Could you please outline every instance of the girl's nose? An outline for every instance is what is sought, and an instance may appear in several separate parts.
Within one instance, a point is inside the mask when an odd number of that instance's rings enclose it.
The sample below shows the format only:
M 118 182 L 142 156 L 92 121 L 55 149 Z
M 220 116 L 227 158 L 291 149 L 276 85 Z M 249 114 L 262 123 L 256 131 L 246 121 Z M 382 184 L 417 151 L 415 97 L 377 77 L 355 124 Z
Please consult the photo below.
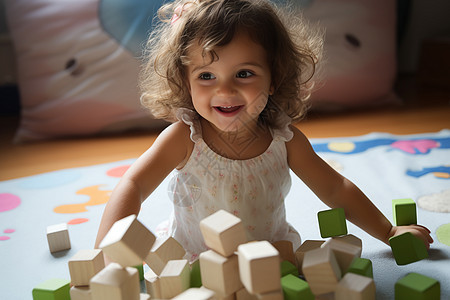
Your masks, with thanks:
M 234 84 L 232 80 L 224 80 L 218 83 L 216 94 L 222 96 L 229 96 L 234 95 L 236 91 L 235 88 Z

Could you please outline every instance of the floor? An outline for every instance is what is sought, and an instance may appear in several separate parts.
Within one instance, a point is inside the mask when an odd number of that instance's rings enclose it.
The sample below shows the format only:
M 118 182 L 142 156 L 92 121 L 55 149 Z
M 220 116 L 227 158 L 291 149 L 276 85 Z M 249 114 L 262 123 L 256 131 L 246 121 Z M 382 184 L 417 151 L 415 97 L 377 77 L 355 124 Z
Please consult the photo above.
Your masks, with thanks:
M 373 132 L 384 132 L 396 134 L 408 134 L 434 132 L 450 128 L 450 90 L 430 88 L 418 88 L 413 78 L 407 78 L 397 83 L 396 92 L 404 102 L 399 104 L 337 112 L 310 111 L 307 118 L 296 125 L 310 138 L 318 138 L 362 135 Z M 95 137 L 63 139 L 18 145 L 11 142 L 18 124 L 18 116 L 9 116 L 0 118 L 0 161 L 0 180 L 5 180 L 22 177 L 65 168 L 85 166 L 104 163 L 137 157 L 149 147 L 157 136 L 158 132 L 131 132 L 119 135 Z

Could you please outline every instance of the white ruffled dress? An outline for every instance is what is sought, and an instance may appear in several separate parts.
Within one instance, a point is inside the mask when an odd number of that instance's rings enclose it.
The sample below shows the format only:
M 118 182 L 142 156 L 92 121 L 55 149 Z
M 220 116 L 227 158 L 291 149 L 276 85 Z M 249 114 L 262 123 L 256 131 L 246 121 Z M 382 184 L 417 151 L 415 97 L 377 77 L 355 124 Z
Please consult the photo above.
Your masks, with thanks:
M 267 240 L 271 242 L 282 240 L 288 240 L 292 242 L 295 250 L 300 246 L 300 236 L 286 220 L 285 205 L 284 200 L 290 189 L 291 183 L 285 143 L 293 138 L 293 133 L 288 127 L 290 120 L 286 117 L 282 130 L 272 130 L 273 140 L 265 152 L 254 158 L 243 160 L 234 160 L 223 157 L 210 149 L 203 139 L 201 124 L 197 114 L 193 110 L 181 109 L 178 113 L 178 119 L 191 127 L 190 139 L 195 143 L 193 151 L 185 166 L 179 170 L 174 170 L 169 185 L 169 195 L 174 204 L 174 210 L 169 222 L 166 233 L 172 236 L 183 245 L 187 252 L 186 258 L 193 260 L 202 252 L 207 249 L 200 231 L 199 224 L 202 219 L 221 209 L 225 210 L 242 219 L 249 240 Z

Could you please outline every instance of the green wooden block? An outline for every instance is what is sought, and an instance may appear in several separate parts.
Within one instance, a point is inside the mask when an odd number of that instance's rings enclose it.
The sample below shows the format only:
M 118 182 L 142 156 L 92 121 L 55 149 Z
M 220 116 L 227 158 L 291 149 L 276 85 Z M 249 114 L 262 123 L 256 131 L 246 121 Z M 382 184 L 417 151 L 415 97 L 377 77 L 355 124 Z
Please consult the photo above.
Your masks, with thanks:
M 392 201 L 392 205 L 394 224 L 397 226 L 417 224 L 416 203 L 411 199 L 396 199 Z
M 200 263 L 198 259 L 191 264 L 190 277 L 190 287 L 193 288 L 198 288 L 202 286 L 202 282 L 200 268 Z
M 291 274 L 298 277 L 299 276 L 299 272 L 297 267 L 289 261 L 286 260 L 281 262 L 281 275 L 282 277 L 287 275 L 290 274 Z
M 144 280 L 144 269 L 143 264 L 139 265 L 133 267 L 136 268 L 138 270 L 139 274 L 139 279 L 140 281 Z
M 395 300 L 439 300 L 441 292 L 440 291 L 440 285 L 439 281 L 424 275 L 416 273 L 410 273 L 396 282 L 395 287 Z
M 322 239 L 323 238 L 336 236 L 347 235 L 347 229 L 344 208 L 336 208 L 319 212 L 318 215 L 319 226 Z
M 36 286 L 32 291 L 33 300 L 70 300 L 70 280 L 62 279 L 50 279 Z
M 391 247 L 395 260 L 398 265 L 404 265 L 415 262 L 428 257 L 428 253 L 425 245 L 420 239 L 416 237 L 410 232 L 407 232 L 400 235 L 389 238 L 389 243 Z
M 354 259 L 349 267 L 346 271 L 346 273 L 350 272 L 351 273 L 357 274 L 368 277 L 373 278 L 373 268 L 372 263 L 369 259 L 356 257 L 358 258 Z
M 287 275 L 282 277 L 281 282 L 284 298 L 284 300 L 295 300 L 299 299 L 306 300 L 314 300 L 315 298 L 307 282 L 292 274 Z

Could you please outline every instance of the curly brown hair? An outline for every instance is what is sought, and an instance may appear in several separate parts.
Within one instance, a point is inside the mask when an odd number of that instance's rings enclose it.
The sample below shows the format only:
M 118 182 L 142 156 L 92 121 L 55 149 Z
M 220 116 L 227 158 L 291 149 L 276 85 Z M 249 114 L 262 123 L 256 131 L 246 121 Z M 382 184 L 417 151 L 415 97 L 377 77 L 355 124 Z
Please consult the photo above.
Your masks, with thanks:
M 265 108 L 259 117 L 259 121 L 273 128 L 278 127 L 277 120 L 281 110 L 295 121 L 304 116 L 313 84 L 312 78 L 322 49 L 322 35 L 320 31 L 311 29 L 303 20 L 298 10 L 277 7 L 268 0 L 179 0 L 162 6 L 159 11 L 160 22 L 152 32 L 146 47 L 145 58 L 140 84 L 142 93 L 141 102 L 157 118 L 175 121 L 175 111 L 179 108 L 186 108 L 194 110 L 186 78 L 186 67 L 189 63 L 188 51 L 193 44 L 202 45 L 205 55 L 210 55 L 212 63 L 217 58 L 214 49 L 228 44 L 238 31 L 244 31 L 267 51 L 274 93 L 269 98 Z

